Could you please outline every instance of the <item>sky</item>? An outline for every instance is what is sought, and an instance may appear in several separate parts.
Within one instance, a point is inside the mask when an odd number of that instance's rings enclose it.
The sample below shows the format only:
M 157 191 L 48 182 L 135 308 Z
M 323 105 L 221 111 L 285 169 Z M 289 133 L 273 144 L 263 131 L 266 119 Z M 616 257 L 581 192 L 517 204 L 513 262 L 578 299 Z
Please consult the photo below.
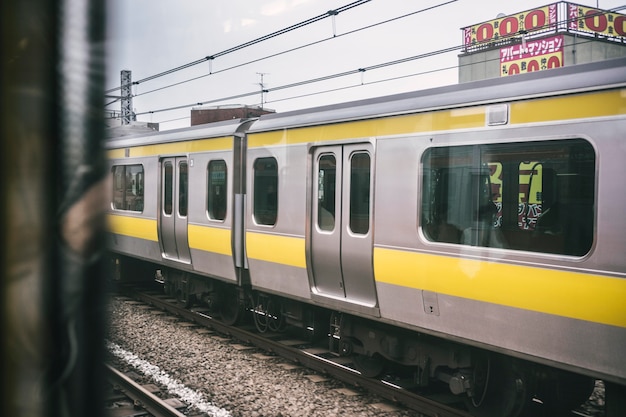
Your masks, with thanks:
M 222 52 L 354 3 L 349 0 L 107 0 L 106 91 L 119 87 L 121 70 L 130 70 L 134 82 L 192 63 L 199 62 L 186 68 L 133 85 L 133 107 L 138 121 L 160 123 L 160 131 L 190 126 L 191 108 L 231 105 L 260 106 L 282 112 L 458 83 L 457 65 L 462 43 L 461 28 L 494 19 L 501 13 L 507 15 L 554 3 L 547 0 L 507 1 L 491 0 L 373 0 L 272 38 L 226 54 Z M 577 4 L 604 9 L 613 9 L 624 5 L 626 0 L 577 0 Z M 120 110 L 120 102 L 110 97 L 105 100 L 107 110 Z M 379 65 L 422 55 L 426 57 L 395 65 Z M 331 78 L 324 81 L 306 83 L 317 78 Z M 107 94 L 120 95 L 118 89 Z M 293 84 L 304 84 L 297 87 L 285 88 Z M 269 91 L 263 95 L 261 86 Z M 333 77 L 346 72 L 347 76 Z

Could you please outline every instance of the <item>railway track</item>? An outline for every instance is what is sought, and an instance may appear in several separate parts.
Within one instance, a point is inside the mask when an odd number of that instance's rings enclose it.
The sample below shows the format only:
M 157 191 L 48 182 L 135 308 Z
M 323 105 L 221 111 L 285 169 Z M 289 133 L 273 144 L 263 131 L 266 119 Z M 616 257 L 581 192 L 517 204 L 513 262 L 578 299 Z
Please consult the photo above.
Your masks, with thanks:
M 107 382 L 112 386 L 113 398 L 109 398 L 109 402 L 123 402 L 132 403 L 132 406 L 122 407 L 111 407 L 105 414 L 109 417 L 128 417 L 142 415 L 157 417 L 186 417 L 186 415 L 180 412 L 170 404 L 153 393 L 147 388 L 143 386 L 110 365 L 105 365 Z
M 290 361 L 329 376 L 345 383 L 365 390 L 388 400 L 419 412 L 425 416 L 440 417 L 472 417 L 467 412 L 411 391 L 404 386 L 404 381 L 394 381 L 374 379 L 363 376 L 351 366 L 351 360 L 346 357 L 338 357 L 330 353 L 328 349 L 313 345 L 304 340 L 295 339 L 286 334 L 280 333 L 258 333 L 254 325 L 229 326 L 205 313 L 204 309 L 198 308 L 187 309 L 166 296 L 153 291 L 143 291 L 130 288 L 125 288 L 125 295 L 144 302 L 162 310 L 167 311 L 183 319 L 214 330 L 218 332 L 276 355 Z M 445 399 L 453 399 L 452 395 Z
M 337 356 L 322 346 L 312 344 L 305 340 L 298 339 L 284 333 L 259 333 L 253 324 L 236 326 L 230 326 L 212 317 L 202 308 L 186 308 L 172 299 L 157 291 L 125 287 L 122 292 L 127 296 L 145 303 L 202 327 L 206 327 L 244 343 L 254 346 L 287 360 L 364 390 L 407 408 L 414 410 L 425 416 L 440 417 L 472 417 L 463 408 L 457 397 L 444 392 L 428 393 L 417 391 L 410 381 L 398 379 L 379 379 L 364 377 L 352 365 L 350 357 Z M 536 404 L 537 408 L 527 415 L 539 417 L 547 417 L 543 411 L 540 404 Z M 600 417 L 604 414 L 587 414 L 579 410 L 570 415 L 580 417 Z

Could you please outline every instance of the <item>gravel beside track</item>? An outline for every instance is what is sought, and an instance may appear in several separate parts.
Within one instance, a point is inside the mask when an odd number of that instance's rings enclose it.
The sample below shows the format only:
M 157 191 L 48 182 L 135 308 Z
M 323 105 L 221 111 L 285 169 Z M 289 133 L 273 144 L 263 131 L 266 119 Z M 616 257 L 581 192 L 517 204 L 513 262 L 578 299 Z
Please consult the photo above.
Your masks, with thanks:
M 162 390 L 170 390 L 172 395 L 187 403 L 185 396 L 200 406 L 188 410 L 188 415 L 206 415 L 219 417 L 338 416 L 399 416 L 416 417 L 421 415 L 409 410 L 388 410 L 381 408 L 384 400 L 333 380 L 314 382 L 307 377 L 316 373 L 303 368 L 288 370 L 280 366 L 286 362 L 278 358 L 262 359 L 254 355 L 262 353 L 255 349 L 238 350 L 233 346 L 237 341 L 224 340 L 160 313 L 122 298 L 112 297 L 109 307 L 110 316 L 107 343 L 110 352 L 108 360 L 122 371 L 159 375 L 156 382 L 152 376 L 146 376 L 146 382 L 163 386 Z M 342 393 L 342 388 L 349 388 L 348 395 Z M 355 390 L 359 395 L 349 395 Z

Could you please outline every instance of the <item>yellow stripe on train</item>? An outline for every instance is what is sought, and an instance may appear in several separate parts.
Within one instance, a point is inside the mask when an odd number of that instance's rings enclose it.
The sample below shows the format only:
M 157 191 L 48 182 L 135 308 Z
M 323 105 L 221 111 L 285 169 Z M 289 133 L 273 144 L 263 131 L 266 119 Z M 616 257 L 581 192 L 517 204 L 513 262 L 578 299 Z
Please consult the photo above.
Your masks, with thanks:
M 583 118 L 611 116 L 626 114 L 626 89 L 569 96 L 531 100 L 526 100 L 512 103 L 510 111 L 511 115 L 511 124 L 516 124 L 553 121 Z
M 157 223 L 156 219 L 150 219 L 138 217 L 110 214 L 109 214 L 107 216 L 107 222 L 109 231 L 113 233 L 152 241 L 158 241 Z
M 420 113 L 388 117 L 379 117 L 371 119 L 256 133 L 250 134 L 248 140 L 248 148 L 348 139 L 376 137 L 405 134 L 456 130 L 460 129 L 481 128 L 486 124 L 485 118 L 486 106 L 479 106 L 445 110 L 425 111 Z M 626 113 L 626 89 L 600 92 L 515 101 L 510 104 L 510 125 L 619 115 Z
M 377 281 L 404 287 L 419 289 L 475 300 L 610 325 L 626 328 L 626 279 L 532 267 L 420 253 L 384 248 L 374 248 L 375 276 Z
M 331 124 L 266 132 L 255 133 L 248 135 L 248 147 L 251 148 L 278 145 L 306 143 L 312 142 L 397 135 L 415 132 L 423 132 L 483 127 L 485 123 L 485 106 L 428 112 L 407 115 L 388 117 L 381 117 L 365 120 Z
M 246 232 L 246 250 L 248 258 L 255 259 L 303 268 L 306 268 L 305 241 L 304 237 L 297 237 L 274 235 L 251 232 Z
M 198 225 L 188 225 L 188 239 L 190 248 L 216 253 L 224 255 L 232 256 L 231 235 L 230 229 L 204 226 Z
M 128 157 L 152 156 L 161 155 L 172 155 L 192 153 L 212 151 L 229 150 L 233 149 L 233 136 L 182 141 L 159 144 L 137 146 L 121 149 L 115 149 L 107 151 L 107 156 L 111 159 L 124 157 L 125 151 L 128 148 Z

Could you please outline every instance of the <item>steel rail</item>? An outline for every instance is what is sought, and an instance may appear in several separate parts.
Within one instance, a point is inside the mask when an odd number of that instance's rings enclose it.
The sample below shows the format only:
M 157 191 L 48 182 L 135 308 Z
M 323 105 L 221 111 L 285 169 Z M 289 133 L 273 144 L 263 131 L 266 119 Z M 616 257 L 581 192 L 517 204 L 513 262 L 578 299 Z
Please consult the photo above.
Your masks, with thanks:
M 112 365 L 105 364 L 108 381 L 115 387 L 119 387 L 128 397 L 154 417 L 187 417 L 157 396 L 153 394 L 127 376 L 111 366 Z
M 343 366 L 300 349 L 269 338 L 265 335 L 249 331 L 245 328 L 226 325 L 220 321 L 200 312 L 191 310 L 170 302 L 163 296 L 156 296 L 143 292 L 131 290 L 127 295 L 133 298 L 147 303 L 159 309 L 167 311 L 181 318 L 195 323 L 201 326 L 211 328 L 216 331 L 275 354 L 280 357 L 329 376 L 353 386 L 361 388 L 388 400 L 419 412 L 425 416 L 438 417 L 473 417 L 467 411 L 451 407 L 437 402 L 428 398 L 377 379 L 365 377 L 358 372 L 348 367 Z

